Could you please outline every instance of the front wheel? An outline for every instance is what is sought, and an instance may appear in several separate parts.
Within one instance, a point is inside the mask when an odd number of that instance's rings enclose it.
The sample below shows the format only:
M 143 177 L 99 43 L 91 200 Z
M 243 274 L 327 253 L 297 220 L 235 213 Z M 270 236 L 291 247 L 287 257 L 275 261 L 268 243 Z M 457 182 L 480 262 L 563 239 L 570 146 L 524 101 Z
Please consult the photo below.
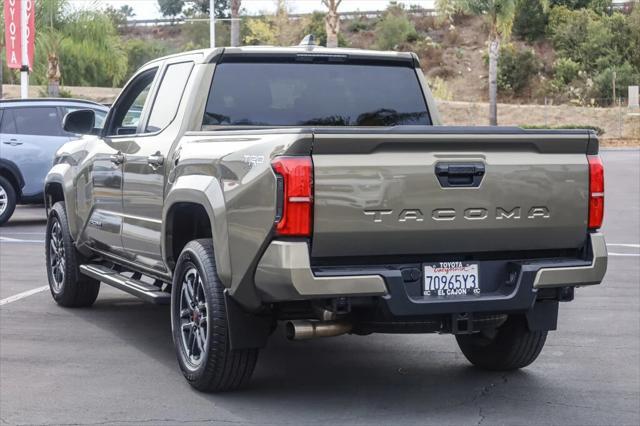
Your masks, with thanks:
M 505 371 L 523 368 L 535 361 L 544 346 L 548 331 L 530 331 L 527 326 L 526 318 L 521 315 L 511 315 L 503 325 L 496 329 L 483 331 L 475 334 L 456 335 L 457 343 L 465 356 L 475 367 L 496 371 Z
M 172 285 L 171 311 L 172 331 L 178 362 L 185 377 L 192 386 L 201 391 L 218 392 L 238 389 L 250 379 L 257 361 L 258 349 L 232 350 L 230 346 L 227 315 L 224 294 L 224 287 L 217 275 L 212 241 L 208 239 L 190 241 L 183 250 L 177 262 Z
M 45 251 L 47 266 L 47 272 L 50 290 L 55 301 L 60 305 L 66 307 L 88 307 L 94 303 L 98 295 L 100 287 L 100 281 L 82 275 L 79 270 L 79 261 L 80 256 L 75 247 L 68 226 L 68 222 L 64 203 L 58 201 L 51 209 L 48 216 L 45 239 Z

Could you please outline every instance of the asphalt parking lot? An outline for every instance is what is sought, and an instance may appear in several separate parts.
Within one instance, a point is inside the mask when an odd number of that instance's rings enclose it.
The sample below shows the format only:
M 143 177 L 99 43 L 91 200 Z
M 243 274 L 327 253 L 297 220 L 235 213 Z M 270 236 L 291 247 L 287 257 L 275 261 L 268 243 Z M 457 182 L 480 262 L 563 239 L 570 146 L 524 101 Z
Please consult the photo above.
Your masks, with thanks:
M 0 422 L 4 424 L 174 424 L 180 422 L 219 424 L 441 424 L 464 425 L 491 424 L 640 425 L 640 151 L 603 151 L 606 173 L 606 206 L 605 231 L 611 256 L 605 284 L 596 288 L 578 289 L 575 302 L 561 305 L 559 330 L 551 333 L 539 360 L 525 370 L 506 374 L 483 372 L 469 366 L 451 336 L 427 335 L 397 335 L 349 336 L 302 342 L 289 342 L 278 332 L 262 352 L 250 388 L 229 394 L 209 395 L 193 391 L 183 379 L 176 362 L 171 341 L 168 307 L 147 305 L 134 298 L 104 285 L 93 309 L 59 309 L 46 289 L 15 301 L 11 296 L 47 285 L 43 251 L 44 214 L 40 207 L 20 207 L 11 222 L 0 230 Z

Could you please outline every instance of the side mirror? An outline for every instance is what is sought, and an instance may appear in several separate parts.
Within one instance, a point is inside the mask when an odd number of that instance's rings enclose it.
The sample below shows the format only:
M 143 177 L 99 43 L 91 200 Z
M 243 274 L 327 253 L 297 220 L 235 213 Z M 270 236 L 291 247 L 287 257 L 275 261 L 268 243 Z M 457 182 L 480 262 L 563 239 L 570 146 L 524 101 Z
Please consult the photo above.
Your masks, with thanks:
M 88 109 L 82 109 L 67 113 L 63 120 L 63 129 L 67 132 L 78 134 L 93 134 L 95 123 L 95 111 Z

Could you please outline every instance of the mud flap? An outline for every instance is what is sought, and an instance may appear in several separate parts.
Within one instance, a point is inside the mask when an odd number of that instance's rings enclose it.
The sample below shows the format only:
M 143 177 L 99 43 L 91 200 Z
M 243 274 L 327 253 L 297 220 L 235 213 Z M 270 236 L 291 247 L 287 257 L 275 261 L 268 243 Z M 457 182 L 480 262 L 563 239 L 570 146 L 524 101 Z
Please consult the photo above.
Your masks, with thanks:
M 548 331 L 557 329 L 558 307 L 559 301 L 549 300 L 547 301 L 539 301 L 534 304 L 533 308 L 526 313 L 527 324 L 530 331 Z
M 273 319 L 269 316 L 261 316 L 247 312 L 229 295 L 227 290 L 224 290 L 230 344 L 232 350 L 248 349 L 253 348 L 261 348 L 265 347 L 272 327 Z

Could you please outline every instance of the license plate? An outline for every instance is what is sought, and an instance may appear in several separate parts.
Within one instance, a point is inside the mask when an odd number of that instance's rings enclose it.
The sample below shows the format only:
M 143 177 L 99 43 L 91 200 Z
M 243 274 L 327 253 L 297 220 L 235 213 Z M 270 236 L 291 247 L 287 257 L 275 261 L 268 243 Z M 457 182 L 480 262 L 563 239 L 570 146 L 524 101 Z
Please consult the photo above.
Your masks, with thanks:
M 424 265 L 424 295 L 429 296 L 451 296 L 474 295 L 480 294 L 478 274 L 478 264 L 466 262 L 437 262 Z

